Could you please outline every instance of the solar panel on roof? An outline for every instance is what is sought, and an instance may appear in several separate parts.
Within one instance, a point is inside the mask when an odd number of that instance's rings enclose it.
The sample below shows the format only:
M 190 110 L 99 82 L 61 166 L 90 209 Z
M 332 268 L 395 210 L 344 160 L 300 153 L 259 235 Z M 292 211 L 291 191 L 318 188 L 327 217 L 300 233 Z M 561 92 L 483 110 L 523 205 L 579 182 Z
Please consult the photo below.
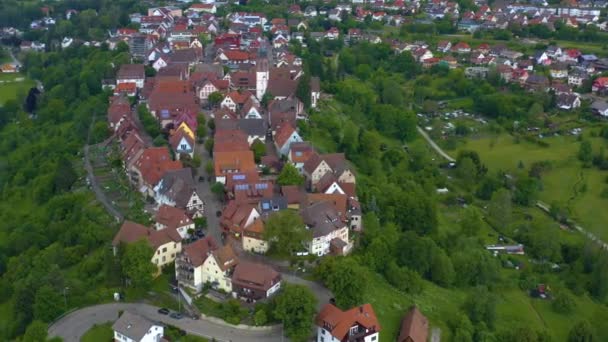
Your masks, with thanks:
M 264 190 L 268 188 L 268 184 L 264 183 L 258 183 L 260 184 L 255 184 L 255 189 L 260 190 Z
M 265 202 L 263 203 L 262 204 L 262 209 L 265 210 L 269 210 L 270 208 L 270 207 L 269 203 Z
M 233 175 L 233 180 L 244 180 L 246 178 L 245 175 L 237 174 L 239 175 Z
M 236 190 L 248 190 L 248 185 L 246 184 L 237 184 L 235 187 Z

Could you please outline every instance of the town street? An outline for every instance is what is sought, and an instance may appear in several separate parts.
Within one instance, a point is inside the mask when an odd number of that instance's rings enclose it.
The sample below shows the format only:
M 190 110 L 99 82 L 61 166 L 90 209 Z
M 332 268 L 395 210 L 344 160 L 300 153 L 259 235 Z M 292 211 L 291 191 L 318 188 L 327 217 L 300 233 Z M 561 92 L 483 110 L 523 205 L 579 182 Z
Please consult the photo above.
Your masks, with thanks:
M 281 328 L 274 327 L 263 330 L 257 328 L 249 329 L 245 328 L 241 329 L 204 320 L 194 320 L 186 317 L 176 320 L 166 315 L 157 314 L 158 308 L 147 304 L 135 303 L 112 303 L 87 307 L 73 312 L 65 316 L 49 327 L 49 337 L 60 337 L 66 342 L 78 342 L 83 335 L 94 325 L 115 321 L 118 317 L 118 312 L 126 310 L 140 315 L 153 321 L 175 326 L 191 334 L 224 342 L 245 342 L 282 341 Z
M 216 195 L 212 193 L 211 188 L 213 181 L 212 176 L 210 182 L 204 166 L 208 163 L 207 162 L 212 160 L 204 147 L 204 144 L 196 144 L 195 151 L 201 158 L 201 164 L 197 171 L 197 193 L 205 204 L 204 209 L 205 216 L 207 219 L 207 225 L 206 234 L 213 237 L 218 243 L 222 244 L 221 231 L 219 220 L 216 214 L 217 212 L 222 210 L 222 206 Z M 205 181 L 199 181 L 198 177 L 203 177 Z

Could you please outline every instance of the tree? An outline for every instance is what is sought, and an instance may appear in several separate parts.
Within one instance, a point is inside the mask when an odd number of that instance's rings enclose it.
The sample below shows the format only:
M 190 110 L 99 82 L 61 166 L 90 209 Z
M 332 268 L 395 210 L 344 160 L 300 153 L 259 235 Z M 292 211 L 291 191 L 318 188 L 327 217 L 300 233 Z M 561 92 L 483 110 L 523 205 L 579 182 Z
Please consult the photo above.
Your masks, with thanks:
M 266 222 L 264 232 L 264 239 L 270 243 L 270 251 L 279 255 L 289 255 L 294 252 L 303 250 L 308 242 L 311 238 L 311 234 L 303 222 L 301 217 L 297 212 L 290 210 L 284 210 L 271 214 Z
M 206 140 L 204 146 L 210 157 L 211 156 L 213 155 L 214 142 L 214 139 L 212 138 L 210 138 Z
M 64 308 L 64 300 L 57 290 L 47 284 L 39 288 L 36 294 L 34 302 L 34 318 L 46 322 L 50 322 L 61 314 Z
M 592 147 L 591 143 L 587 140 L 585 140 L 581 142 L 578 153 L 578 159 L 583 162 L 583 166 L 586 167 L 592 166 L 591 165 L 593 158 L 593 154 Z
M 422 279 L 418 273 L 406 267 L 400 267 L 392 260 L 387 267 L 385 272 L 385 276 L 388 282 L 396 288 L 409 294 L 417 294 L 421 293 L 424 287 L 424 283 Z
M 214 168 L 213 161 L 210 160 L 209 159 L 205 165 L 205 172 L 210 176 L 212 176 L 214 173 Z
M 497 301 L 496 296 L 492 294 L 484 287 L 477 287 L 464 302 L 463 307 L 468 316 L 473 323 L 484 323 L 489 327 L 493 327 L 496 317 L 496 307 Z
M 295 167 L 290 163 L 284 164 L 284 166 L 279 175 L 277 179 L 277 183 L 282 186 L 290 185 L 294 185 L 301 186 L 304 182 L 304 178 Z
M 274 97 L 270 92 L 266 92 L 263 96 L 260 102 L 260 103 L 263 107 L 264 108 L 268 108 L 269 103 L 274 99 Z
M 301 100 L 304 105 L 305 110 L 306 109 L 310 108 L 311 102 L 311 89 L 310 84 L 311 80 L 308 72 L 304 72 L 304 74 L 300 78 L 296 90 L 296 96 Z
M 584 320 L 580 321 L 573 326 L 569 333 L 568 342 L 594 342 L 595 338 L 592 325 L 588 321 Z
M 225 189 L 224 184 L 223 184 L 220 182 L 215 182 L 215 183 L 211 185 L 211 192 L 215 194 L 218 198 L 218 200 L 223 201 L 225 196 Z
M 27 328 L 23 337 L 23 342 L 36 342 L 45 341 L 48 335 L 47 334 L 48 325 L 42 321 L 36 320 L 31 323 Z
M 497 260 L 485 251 L 477 248 L 463 248 L 452 255 L 452 259 L 456 273 L 456 282 L 458 285 L 465 286 L 490 285 L 495 282 L 499 277 L 499 272 L 500 266 Z
M 217 92 L 212 92 L 208 97 L 208 102 L 210 105 L 210 106 L 214 107 L 220 104 L 224 98 L 224 97 L 221 93 Z
M 473 236 L 477 235 L 479 231 L 484 224 L 481 212 L 477 207 L 473 206 L 469 206 L 464 210 L 460 224 L 461 231 L 467 236 Z
M 356 262 L 353 258 L 337 258 L 331 270 L 324 279 L 326 286 L 331 290 L 335 297 L 337 306 L 346 309 L 362 304 L 366 290 L 368 286 L 368 277 L 367 270 Z
M 456 172 L 466 189 L 470 189 L 475 184 L 477 171 L 476 167 L 472 159 L 467 157 L 461 159 L 457 165 Z
M 121 265 L 125 276 L 130 280 L 132 285 L 137 288 L 147 288 L 151 285 L 153 278 L 153 274 L 156 270 L 156 266 L 151 262 L 154 252 L 147 240 L 142 240 L 137 242 L 125 245 L 121 258 Z
M 500 229 L 506 226 L 510 225 L 512 212 L 511 193 L 506 189 L 500 189 L 493 194 L 490 202 L 488 211 L 490 223 L 500 230 Z
M 254 318 L 254 322 L 256 326 L 261 326 L 267 323 L 267 316 L 265 311 L 263 310 L 259 310 L 255 313 Z
M 78 177 L 73 167 L 71 162 L 64 157 L 61 157 L 57 164 L 57 170 L 55 175 L 54 184 L 54 192 L 57 193 L 65 191 L 68 191 L 77 179 Z
M 557 293 L 556 298 L 552 302 L 552 306 L 553 310 L 559 313 L 564 314 L 569 314 L 574 311 L 576 306 L 576 302 L 572 296 L 566 290 L 562 290 Z
M 254 158 L 256 163 L 260 163 L 262 157 L 266 155 L 266 147 L 264 143 L 258 139 L 256 139 L 251 146 L 251 149 L 254 153 Z
M 285 333 L 292 341 L 306 341 L 310 333 L 312 326 L 313 318 L 316 312 L 316 307 L 317 301 L 311 290 L 304 286 L 298 285 L 286 284 L 283 288 L 282 292 L 276 297 L 275 302 L 274 316 L 282 322 Z
M 454 280 L 455 274 L 454 268 L 451 260 L 442 249 L 437 249 L 433 255 L 431 259 L 430 274 L 430 280 L 439 285 L 444 287 L 448 286 L 452 284 Z

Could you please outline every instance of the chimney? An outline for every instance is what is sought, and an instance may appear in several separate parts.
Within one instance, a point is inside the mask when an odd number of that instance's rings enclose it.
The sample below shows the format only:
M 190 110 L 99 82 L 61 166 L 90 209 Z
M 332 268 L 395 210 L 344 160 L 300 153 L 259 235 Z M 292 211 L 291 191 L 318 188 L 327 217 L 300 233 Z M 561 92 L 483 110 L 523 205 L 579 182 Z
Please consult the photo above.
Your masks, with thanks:
M 361 306 L 359 307 L 360 313 L 363 313 L 363 306 Z

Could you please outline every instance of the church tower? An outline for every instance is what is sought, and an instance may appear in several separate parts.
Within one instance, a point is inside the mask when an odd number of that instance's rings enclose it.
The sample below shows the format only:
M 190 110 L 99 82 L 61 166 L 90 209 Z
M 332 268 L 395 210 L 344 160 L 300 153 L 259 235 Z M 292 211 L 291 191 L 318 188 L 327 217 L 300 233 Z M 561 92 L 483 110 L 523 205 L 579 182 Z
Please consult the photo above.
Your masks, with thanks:
M 260 102 L 266 91 L 268 84 L 269 76 L 269 72 L 268 59 L 264 57 L 257 60 L 256 63 L 256 97 Z

